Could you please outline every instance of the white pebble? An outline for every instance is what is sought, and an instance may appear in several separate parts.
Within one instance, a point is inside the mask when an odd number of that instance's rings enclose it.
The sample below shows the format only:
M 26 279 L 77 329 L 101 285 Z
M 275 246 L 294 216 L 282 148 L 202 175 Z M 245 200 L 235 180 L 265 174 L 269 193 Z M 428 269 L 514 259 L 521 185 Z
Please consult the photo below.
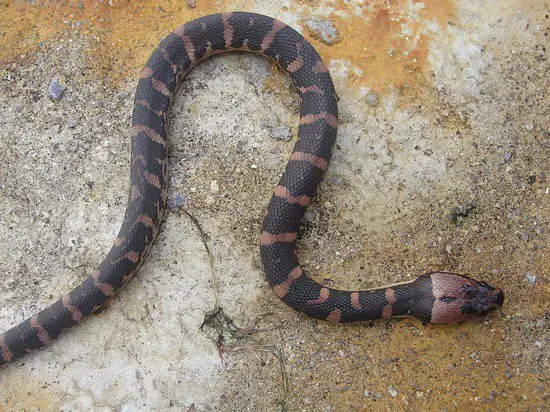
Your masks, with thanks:
M 210 188 L 211 192 L 216 193 L 218 193 L 220 189 L 217 180 L 213 180 L 210 184 Z

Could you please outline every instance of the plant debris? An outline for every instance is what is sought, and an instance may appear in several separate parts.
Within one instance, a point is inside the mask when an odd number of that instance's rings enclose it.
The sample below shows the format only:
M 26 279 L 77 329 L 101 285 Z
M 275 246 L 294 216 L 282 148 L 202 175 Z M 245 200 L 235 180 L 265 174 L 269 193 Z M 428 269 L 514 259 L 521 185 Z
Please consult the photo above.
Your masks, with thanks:
M 448 218 L 453 222 L 456 227 L 462 227 L 467 218 L 471 215 L 476 208 L 476 204 L 464 204 L 466 205 L 461 205 L 452 208 Z

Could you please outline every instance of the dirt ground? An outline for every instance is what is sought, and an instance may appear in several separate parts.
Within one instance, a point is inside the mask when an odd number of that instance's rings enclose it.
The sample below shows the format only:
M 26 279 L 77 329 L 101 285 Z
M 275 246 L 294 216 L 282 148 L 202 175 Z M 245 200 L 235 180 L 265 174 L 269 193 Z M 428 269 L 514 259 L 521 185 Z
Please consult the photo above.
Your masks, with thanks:
M 549 409 L 550 266 L 549 262 L 550 136 L 548 81 L 549 6 L 546 1 L 323 0 L 53 1 L 0 1 L 0 331 L 4 331 L 56 300 L 86 277 L 107 253 L 123 217 L 129 174 L 129 128 L 134 90 L 141 67 L 160 39 L 179 24 L 213 12 L 241 10 L 264 13 L 292 25 L 311 41 L 328 65 L 339 96 L 340 124 L 335 153 L 315 201 L 306 215 L 299 243 L 301 261 L 307 272 L 323 284 L 341 288 L 367 288 L 411 279 L 431 269 L 467 273 L 501 287 L 507 296 L 503 308 L 482 319 L 456 326 L 425 326 L 412 318 L 338 326 L 307 318 L 286 307 L 271 291 L 261 269 L 258 250 L 260 226 L 267 204 L 296 138 L 299 100 L 287 76 L 273 64 L 257 56 L 242 54 L 215 57 L 191 71 L 174 102 L 171 124 L 169 210 L 148 262 L 108 307 L 54 343 L 0 370 L 0 411 L 144 410 L 221 411 L 460 411 L 541 411 Z M 59 100 L 48 99 L 48 88 L 56 75 L 67 88 Z

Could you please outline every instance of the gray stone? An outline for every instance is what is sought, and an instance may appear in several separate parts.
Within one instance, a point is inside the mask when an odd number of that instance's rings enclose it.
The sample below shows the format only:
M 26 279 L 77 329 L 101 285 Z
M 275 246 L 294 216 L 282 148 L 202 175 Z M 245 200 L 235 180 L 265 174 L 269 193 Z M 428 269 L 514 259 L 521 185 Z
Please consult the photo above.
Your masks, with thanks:
M 376 106 L 378 103 L 378 96 L 376 92 L 370 92 L 366 97 L 366 102 L 371 106 Z
M 307 20 L 305 24 L 308 30 L 312 36 L 325 43 L 329 45 L 335 44 L 341 41 L 339 34 L 333 22 L 329 19 L 316 17 L 312 17 Z
M 80 117 L 74 116 L 76 117 L 71 117 L 67 119 L 66 124 L 70 129 L 77 127 L 80 122 Z
M 535 285 L 536 280 L 537 276 L 528 272 L 526 276 L 529 282 L 531 287 L 533 288 Z
M 289 141 L 292 137 L 290 128 L 287 126 L 280 126 L 276 128 L 275 128 L 269 136 L 275 140 L 284 141 Z
M 65 85 L 61 83 L 60 78 L 59 76 L 56 76 L 51 82 L 48 88 L 48 92 L 47 94 L 50 99 L 55 101 L 60 100 L 63 94 L 66 89 Z

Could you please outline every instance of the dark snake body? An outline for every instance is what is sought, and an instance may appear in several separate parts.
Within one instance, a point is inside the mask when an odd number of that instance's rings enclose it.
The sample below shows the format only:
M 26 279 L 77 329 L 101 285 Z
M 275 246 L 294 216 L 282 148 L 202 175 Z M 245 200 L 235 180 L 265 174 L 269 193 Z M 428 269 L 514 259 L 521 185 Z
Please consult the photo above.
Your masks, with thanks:
M 167 119 L 174 92 L 186 73 L 200 61 L 212 55 L 234 50 L 255 52 L 267 56 L 289 73 L 301 99 L 299 135 L 292 154 L 269 205 L 261 236 L 261 258 L 270 286 L 287 305 L 314 318 L 326 319 L 336 323 L 400 316 L 414 316 L 425 322 L 455 322 L 483 313 L 502 304 L 503 296 L 500 290 L 464 276 L 440 272 L 426 274 L 409 283 L 365 291 L 344 291 L 324 287 L 307 276 L 301 268 L 295 253 L 297 235 L 301 219 L 314 194 L 328 164 L 337 133 L 338 118 L 337 99 L 331 78 L 325 65 L 313 47 L 294 29 L 272 18 L 252 13 L 225 13 L 206 16 L 185 24 L 167 36 L 153 52 L 144 69 L 137 88 L 132 123 L 131 185 L 124 221 L 114 245 L 98 269 L 73 290 L 49 307 L 0 335 L 0 365 L 14 361 L 29 352 L 45 345 L 104 305 L 133 275 L 145 259 L 157 233 L 166 200 L 167 176 Z

